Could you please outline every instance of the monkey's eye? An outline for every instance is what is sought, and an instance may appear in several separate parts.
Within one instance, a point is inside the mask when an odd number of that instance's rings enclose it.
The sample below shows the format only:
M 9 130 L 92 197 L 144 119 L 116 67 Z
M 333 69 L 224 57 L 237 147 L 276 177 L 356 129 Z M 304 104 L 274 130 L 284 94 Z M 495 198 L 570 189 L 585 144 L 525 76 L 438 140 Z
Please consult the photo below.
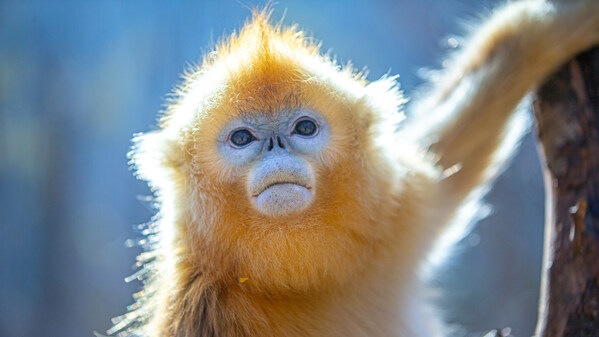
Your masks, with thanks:
M 239 129 L 231 134 L 230 138 L 230 142 L 237 147 L 242 147 L 247 145 L 252 142 L 256 139 L 252 133 L 246 129 Z
M 315 134 L 317 130 L 317 125 L 311 120 L 307 119 L 303 119 L 296 123 L 296 124 L 292 133 L 297 134 L 303 136 L 311 136 Z

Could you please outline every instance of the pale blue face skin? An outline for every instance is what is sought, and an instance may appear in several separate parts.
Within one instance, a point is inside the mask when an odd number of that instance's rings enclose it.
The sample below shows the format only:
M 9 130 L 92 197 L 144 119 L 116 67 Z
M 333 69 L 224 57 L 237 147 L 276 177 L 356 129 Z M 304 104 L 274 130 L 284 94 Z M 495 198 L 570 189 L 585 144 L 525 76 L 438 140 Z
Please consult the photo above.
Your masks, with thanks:
M 330 129 L 326 120 L 318 113 L 310 109 L 302 108 L 270 114 L 255 113 L 243 115 L 227 124 L 220 133 L 217 146 L 220 154 L 227 163 L 238 168 L 250 170 L 247 190 L 253 206 L 263 214 L 271 216 L 282 216 L 305 210 L 311 203 L 315 190 L 314 174 L 306 158 L 319 156 L 330 140 Z

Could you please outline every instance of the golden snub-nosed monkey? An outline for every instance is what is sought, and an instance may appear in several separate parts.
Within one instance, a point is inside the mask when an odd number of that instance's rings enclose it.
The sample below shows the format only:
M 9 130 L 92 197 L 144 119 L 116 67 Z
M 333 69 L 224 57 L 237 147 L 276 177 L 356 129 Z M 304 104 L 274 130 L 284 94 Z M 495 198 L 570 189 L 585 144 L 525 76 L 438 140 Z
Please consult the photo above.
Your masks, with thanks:
M 450 58 L 446 68 L 438 73 L 426 94 L 413 104 L 410 119 L 402 122 L 401 106 L 404 101 L 394 76 L 370 82 L 350 67 L 341 67 L 319 51 L 318 45 L 296 28 L 269 24 L 269 11 L 256 12 L 250 21 L 237 33 L 224 40 L 184 80 L 156 130 L 137 135 L 131 157 L 140 178 L 149 181 L 161 209 L 149 231 L 152 248 L 140 256 L 145 283 L 128 313 L 118 318 L 112 332 L 150 337 L 249 336 L 435 336 L 436 318 L 428 315 L 415 273 L 466 197 L 477 187 L 488 182 L 505 157 L 498 154 L 518 102 L 566 59 L 599 42 L 599 0 L 578 0 L 553 3 L 533 0 L 512 3 L 495 11 Z

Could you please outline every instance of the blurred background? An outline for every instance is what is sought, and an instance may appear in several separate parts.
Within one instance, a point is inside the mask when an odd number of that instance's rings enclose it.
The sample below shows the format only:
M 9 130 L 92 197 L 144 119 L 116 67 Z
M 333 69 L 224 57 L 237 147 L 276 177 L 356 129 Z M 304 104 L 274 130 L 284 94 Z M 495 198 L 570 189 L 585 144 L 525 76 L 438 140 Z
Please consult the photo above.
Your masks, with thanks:
M 147 222 L 154 213 L 144 199 L 150 192 L 145 183 L 135 180 L 126 160 L 132 134 L 151 129 L 166 97 L 187 65 L 198 61 L 221 37 L 239 28 L 250 14 L 248 7 L 263 6 L 263 1 L 228 0 L 218 1 L 98 1 L 0 1 L 0 337 L 58 336 L 71 337 L 92 336 L 93 330 L 103 333 L 110 327 L 110 318 L 124 313 L 139 282 L 124 283 L 124 278 L 133 273 L 134 257 L 141 251 L 124 246 L 127 239 L 140 237 L 135 225 Z M 487 199 L 494 209 L 459 245 L 453 258 L 444 266 L 435 282 L 441 290 L 440 303 L 457 336 L 477 336 L 495 327 L 511 327 L 515 336 L 531 336 L 535 325 L 542 250 L 543 195 L 540 169 L 533 140 L 529 133 L 510 167 L 500 178 Z M 465 32 L 463 23 L 475 21 L 493 5 L 493 1 L 462 0 L 278 1 L 273 18 L 278 21 L 285 13 L 285 24 L 297 23 L 323 42 L 323 51 L 331 50 L 343 64 L 348 61 L 370 70 L 369 79 L 375 80 L 385 74 L 400 74 L 403 88 L 408 95 L 422 82 L 419 76 L 421 67 L 438 67 L 450 45 L 451 34 Z

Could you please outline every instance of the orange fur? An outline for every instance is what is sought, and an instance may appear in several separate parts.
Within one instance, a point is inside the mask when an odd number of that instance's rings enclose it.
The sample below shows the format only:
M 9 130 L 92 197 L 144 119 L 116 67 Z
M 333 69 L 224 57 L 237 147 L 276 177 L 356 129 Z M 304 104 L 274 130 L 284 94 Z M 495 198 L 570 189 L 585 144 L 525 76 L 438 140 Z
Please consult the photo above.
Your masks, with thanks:
M 268 14 L 262 11 L 237 35 L 222 43 L 196 73 L 192 74 L 180 90 L 180 95 L 162 119 L 163 131 L 139 136 L 134 157 L 142 177 L 150 180 L 162 195 L 168 192 L 175 209 L 166 209 L 164 199 L 159 229 L 169 231 L 169 237 L 161 239 L 152 279 L 146 286 L 152 296 L 140 310 L 151 308 L 151 317 L 141 330 L 149 336 L 178 335 L 241 335 L 272 336 L 329 334 L 350 316 L 354 316 L 354 324 L 347 324 L 347 332 L 393 331 L 391 315 L 387 323 L 361 319 L 362 308 L 351 313 L 357 305 L 379 289 L 352 285 L 366 279 L 389 280 L 375 285 L 388 288 L 399 276 L 389 272 L 388 265 L 380 260 L 401 262 L 404 258 L 399 255 L 408 245 L 418 249 L 410 233 L 411 215 L 419 207 L 420 194 L 431 190 L 423 187 L 434 170 L 422 161 L 424 169 L 416 167 L 414 157 L 407 163 L 394 162 L 377 150 L 373 137 L 376 125 L 389 121 L 382 116 L 396 114 L 401 97 L 395 87 L 383 89 L 393 103 L 384 111 L 372 105 L 375 100 L 365 88 L 366 81 L 350 69 L 339 70 L 334 62 L 318 54 L 318 48 L 293 27 L 284 29 L 268 24 Z M 233 117 L 255 111 L 277 111 L 301 106 L 324 112 L 332 128 L 330 145 L 319 159 L 310 163 L 317 175 L 316 198 L 302 217 L 270 218 L 255 212 L 245 194 L 246 174 L 225 166 L 212 144 L 220 128 Z M 188 97 L 204 76 L 210 78 L 210 88 L 199 93 L 201 97 Z M 370 304 L 374 312 L 386 312 L 394 303 L 377 300 Z M 410 169 L 411 183 L 402 183 L 397 164 Z M 201 103 L 192 111 L 184 110 L 187 98 Z M 166 149 L 156 157 L 156 142 Z M 156 178 L 160 169 L 167 178 L 162 180 Z M 404 234 L 407 240 L 390 239 Z M 405 211 L 398 213 L 399 204 L 405 207 Z M 336 308 L 341 300 L 344 308 Z
M 395 133 L 403 99 L 393 77 L 369 83 L 350 67 L 341 68 L 326 56 L 319 55 L 319 47 L 295 27 L 270 26 L 268 10 L 254 14 L 252 21 L 206 56 L 201 67 L 189 74 L 161 121 L 159 130 L 137 136 L 132 157 L 140 177 L 149 181 L 162 207 L 151 238 L 156 240 L 152 250 L 141 255 L 148 276 L 134 306 L 113 329 L 146 336 L 388 336 L 399 334 L 414 335 L 419 329 L 408 315 L 424 316 L 425 311 L 419 300 L 416 272 L 451 216 L 488 170 L 513 106 L 487 113 L 497 125 L 463 123 L 475 143 L 480 138 L 482 152 L 473 156 L 465 145 L 446 147 L 457 137 L 460 142 L 460 129 L 448 122 L 433 130 L 447 136 L 437 142 L 442 166 L 451 166 L 456 158 L 468 165 L 462 171 L 443 181 L 442 169 L 414 142 Z M 250 204 L 245 187 L 249 174 L 222 161 L 214 144 L 221 128 L 234 117 L 259 111 L 269 113 L 306 106 L 323 114 L 331 128 L 330 143 L 318 158 L 306 158 L 316 175 L 315 198 L 306 211 L 293 216 L 270 217 L 257 212 Z M 510 22 L 495 19 L 479 39 L 482 53 L 466 52 L 460 64 L 466 73 L 447 75 L 449 84 L 488 75 L 488 65 L 502 54 L 492 49 L 497 40 L 501 48 L 518 37 Z M 453 96 L 440 84 L 432 96 L 439 100 L 426 106 L 433 111 Z M 494 106 L 492 98 L 475 93 L 473 98 L 451 108 L 467 110 L 479 98 Z M 509 97 L 522 97 L 542 76 L 526 74 L 532 77 L 520 92 L 506 92 Z M 552 60 L 547 69 L 555 68 L 558 60 Z M 570 54 L 583 47 L 577 45 Z

